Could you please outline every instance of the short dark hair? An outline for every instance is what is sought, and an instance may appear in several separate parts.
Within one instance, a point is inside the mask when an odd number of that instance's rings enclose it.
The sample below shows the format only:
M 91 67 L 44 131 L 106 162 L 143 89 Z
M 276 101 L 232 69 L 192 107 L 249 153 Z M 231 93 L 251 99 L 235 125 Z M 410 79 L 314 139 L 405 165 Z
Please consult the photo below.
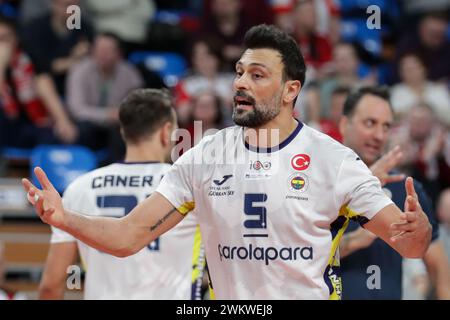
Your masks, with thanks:
M 8 27 L 15 33 L 17 33 L 17 22 L 13 19 L 9 17 L 2 14 L 0 14 L 0 25 L 4 25 Z
M 383 86 L 369 86 L 367 87 L 362 87 L 350 92 L 344 104 L 343 111 L 343 115 L 348 116 L 348 117 L 352 116 L 359 102 L 363 96 L 368 95 L 373 95 L 378 97 L 388 102 L 392 111 L 392 108 L 390 102 L 390 95 L 387 87 Z
M 173 100 L 168 89 L 136 89 L 129 94 L 121 103 L 119 111 L 119 119 L 124 138 L 128 142 L 136 143 L 143 138 L 150 136 L 160 128 L 164 123 L 175 121 L 174 117 Z
M 281 58 L 284 65 L 283 76 L 283 80 L 299 80 L 302 86 L 304 85 L 306 69 L 305 62 L 297 43 L 291 36 L 272 25 L 261 24 L 250 28 L 246 33 L 244 39 L 244 45 L 245 49 L 253 49 L 264 48 L 273 49 L 277 51 L 281 54 Z
M 214 97 L 214 101 L 216 108 L 216 116 L 214 120 L 214 124 L 217 126 L 222 126 L 223 124 L 223 117 L 224 117 L 222 109 L 223 109 L 223 102 L 219 95 L 214 92 L 208 91 L 203 91 L 198 93 L 192 97 L 192 103 L 191 118 L 190 122 L 193 123 L 196 119 L 193 117 L 195 104 L 196 104 L 200 96 L 204 94 L 210 94 Z
M 190 63 L 191 62 L 194 55 L 194 49 L 197 44 L 202 43 L 207 47 L 208 53 L 212 55 L 218 60 L 219 64 L 219 69 L 223 68 L 224 61 L 223 48 L 223 42 L 219 39 L 216 37 L 212 35 L 204 35 L 202 36 L 194 39 L 191 43 L 189 55 L 190 59 Z
M 332 96 L 335 95 L 343 94 L 348 95 L 351 91 L 349 87 L 347 86 L 342 85 L 338 85 L 332 92 Z
M 422 22 L 427 19 L 431 19 L 440 20 L 443 22 L 447 23 L 448 21 L 448 14 L 444 11 L 440 11 L 434 10 L 426 13 L 422 16 L 420 21 Z
M 120 52 L 120 53 L 124 53 L 125 49 L 124 43 L 120 36 L 119 36 L 115 33 L 108 31 L 104 31 L 96 34 L 95 39 L 102 38 L 100 37 L 108 38 L 112 39 L 116 44 Z
M 399 61 L 400 62 L 401 62 L 406 58 L 413 57 L 411 58 L 416 58 L 422 66 L 426 69 L 427 69 L 427 64 L 423 54 L 418 51 L 407 51 L 400 56 Z

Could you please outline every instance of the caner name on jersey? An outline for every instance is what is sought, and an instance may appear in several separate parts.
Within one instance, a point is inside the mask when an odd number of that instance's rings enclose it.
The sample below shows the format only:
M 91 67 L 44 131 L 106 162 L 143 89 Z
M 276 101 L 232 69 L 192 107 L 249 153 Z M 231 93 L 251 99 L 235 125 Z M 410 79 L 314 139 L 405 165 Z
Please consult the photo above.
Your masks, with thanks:
M 135 188 L 149 187 L 153 186 L 154 179 L 153 175 L 142 175 L 144 176 L 136 175 L 106 175 L 102 176 L 93 177 L 92 181 L 91 188 L 94 189 L 110 187 L 137 187 Z

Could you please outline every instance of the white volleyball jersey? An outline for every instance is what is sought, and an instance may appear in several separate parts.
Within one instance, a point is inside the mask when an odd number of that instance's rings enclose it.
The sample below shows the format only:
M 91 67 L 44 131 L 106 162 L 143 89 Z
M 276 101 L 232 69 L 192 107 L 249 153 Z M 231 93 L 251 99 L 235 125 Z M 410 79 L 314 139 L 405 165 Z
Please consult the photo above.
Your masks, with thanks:
M 82 263 L 86 270 L 85 287 L 85 299 L 199 299 L 204 257 L 200 242 L 200 234 L 196 220 L 194 216 L 186 218 L 174 228 L 134 255 L 124 258 L 118 258 L 100 251 L 88 246 L 62 230 L 52 228 L 53 232 L 51 242 L 55 243 L 77 241 Z M 90 172 L 80 177 L 70 184 L 64 194 L 63 201 L 65 208 L 84 214 L 99 216 L 108 216 L 121 217 L 127 214 L 140 202 L 154 192 L 161 179 L 170 167 L 168 164 L 150 163 L 117 163 Z
M 295 131 L 276 148 L 256 150 L 244 142 L 243 128 L 237 126 L 225 129 L 212 136 L 205 137 L 201 142 L 178 159 L 156 189 L 183 213 L 192 207 L 198 219 L 204 243 L 211 282 L 216 299 L 339 299 L 341 295 L 338 244 L 350 218 L 357 219 L 363 224 L 391 202 L 381 189 L 379 181 L 353 151 L 325 135 L 299 122 Z

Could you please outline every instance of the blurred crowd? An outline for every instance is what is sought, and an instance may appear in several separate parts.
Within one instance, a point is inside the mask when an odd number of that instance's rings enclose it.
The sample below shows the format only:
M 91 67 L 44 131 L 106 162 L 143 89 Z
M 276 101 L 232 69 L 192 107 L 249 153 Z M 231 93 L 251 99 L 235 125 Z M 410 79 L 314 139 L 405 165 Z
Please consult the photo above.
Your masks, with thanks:
M 307 63 L 307 78 L 294 112 L 306 123 L 342 142 L 338 125 L 346 97 L 351 90 L 366 85 L 384 85 L 389 87 L 396 120 L 389 149 L 399 144 L 404 155 L 399 169 L 420 181 L 432 199 L 442 226 L 441 236 L 445 240 L 449 256 L 450 238 L 450 28 L 449 24 L 450 0 L 391 0 L 363 1 L 341 0 L 122 0 L 21 0 L 15 1 L 0 1 L 0 149 L 10 147 L 30 149 L 41 144 L 78 144 L 106 152 L 104 163 L 120 160 L 125 149 L 118 128 L 118 105 L 130 90 L 141 87 L 169 87 L 174 94 L 180 127 L 185 128 L 193 134 L 193 120 L 202 121 L 202 131 L 232 125 L 231 118 L 233 94 L 234 64 L 241 54 L 243 35 L 250 26 L 262 23 L 274 24 L 291 34 L 298 42 Z M 144 63 L 132 63 L 129 58 L 134 52 L 172 51 L 182 56 L 187 64 L 186 74 L 170 84 Z M 71 4 L 81 7 L 80 28 L 69 30 L 66 23 L 71 13 L 66 10 Z M 367 7 L 373 3 L 380 9 L 368 12 Z

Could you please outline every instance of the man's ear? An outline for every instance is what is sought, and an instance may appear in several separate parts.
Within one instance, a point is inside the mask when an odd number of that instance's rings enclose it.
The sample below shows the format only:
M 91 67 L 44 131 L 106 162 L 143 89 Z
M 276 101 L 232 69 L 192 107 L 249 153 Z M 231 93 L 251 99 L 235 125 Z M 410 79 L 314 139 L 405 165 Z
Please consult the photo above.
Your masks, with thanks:
M 339 131 L 342 136 L 345 136 L 345 131 L 347 127 L 349 120 L 348 116 L 342 115 L 339 121 Z
M 161 127 L 160 132 L 160 134 L 161 144 L 165 147 L 171 144 L 171 136 L 173 129 L 173 123 L 169 121 L 168 121 Z
M 122 127 L 120 127 L 120 134 L 123 141 L 126 141 L 125 138 L 124 132 Z
M 301 85 L 300 81 L 296 80 L 288 80 L 290 81 L 286 81 L 286 82 L 284 90 L 283 102 L 287 104 L 289 104 L 294 101 L 294 100 L 298 95 L 300 91 L 301 87 Z

